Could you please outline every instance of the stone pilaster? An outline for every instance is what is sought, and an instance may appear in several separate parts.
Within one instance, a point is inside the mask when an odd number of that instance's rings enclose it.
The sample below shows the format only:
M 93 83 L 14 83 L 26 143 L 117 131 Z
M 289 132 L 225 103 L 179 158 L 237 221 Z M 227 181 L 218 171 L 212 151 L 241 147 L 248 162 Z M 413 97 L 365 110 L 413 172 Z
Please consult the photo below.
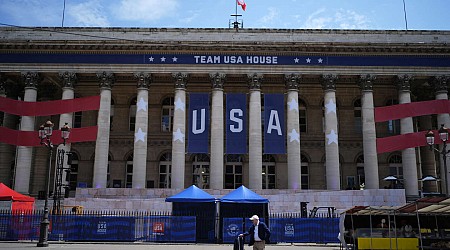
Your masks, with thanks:
M 408 196 L 418 196 L 418 181 L 416 157 L 415 148 L 410 148 L 402 150 L 402 157 L 403 175 L 405 190 L 405 194 Z M 410 87 L 413 80 L 413 75 L 397 75 L 397 86 L 399 93 L 399 104 L 411 103 L 411 98 Z M 406 118 L 400 119 L 400 126 L 401 134 L 414 133 L 413 122 L 412 117 L 408 117 Z
M 435 156 L 435 152 L 429 149 L 429 145 L 420 148 L 421 170 L 422 174 L 420 178 L 428 176 L 438 177 L 437 172 L 437 166 Z M 440 191 L 438 187 L 441 181 L 423 181 L 421 190 L 424 192 L 435 192 L 435 193 Z M 418 117 L 420 126 L 420 131 L 425 131 L 432 128 L 432 119 L 431 115 L 426 115 Z M 443 159 L 440 156 L 439 159 Z
M 62 84 L 62 100 L 74 99 L 74 89 L 78 80 L 75 72 L 63 72 L 59 74 L 60 81 Z M 64 114 L 60 114 L 59 125 L 56 129 L 60 129 L 62 127 L 67 123 L 69 127 L 73 127 L 73 113 L 68 113 Z M 70 136 L 68 142 L 64 145 L 58 145 L 58 150 L 63 150 L 66 152 L 70 152 L 71 149 Z M 67 184 L 66 177 L 67 173 L 66 171 L 62 171 L 62 183 Z M 65 154 L 62 167 L 68 168 L 66 157 Z M 55 165 L 53 166 L 57 166 L 57 156 L 56 158 Z
M 115 77 L 113 73 L 107 72 L 97 73 L 97 77 L 99 81 L 100 93 L 101 98 L 100 103 L 100 108 L 98 112 L 98 119 L 97 123 L 98 129 L 96 144 L 95 149 L 95 155 L 93 175 L 93 188 L 107 188 L 107 172 L 109 149 L 110 124 L 111 104 L 111 90 L 114 85 L 115 81 Z
M 325 140 L 326 162 L 326 174 L 327 190 L 340 190 L 340 174 L 339 167 L 340 169 L 339 156 L 338 133 L 337 123 L 336 94 L 336 81 L 339 76 L 330 74 L 331 75 L 322 75 L 322 83 L 324 91 L 325 120 Z
M 285 75 L 285 82 L 287 90 L 287 136 L 287 148 L 288 188 L 297 190 L 301 189 L 301 152 L 300 143 L 299 108 L 299 104 L 298 91 L 301 78 L 301 75 L 297 74 L 291 74 L 289 75 Z
M 0 182 L 8 186 L 11 186 L 11 175 L 12 177 L 11 168 L 11 164 L 14 160 L 13 155 L 14 157 L 14 146 L 4 143 L 0 143 Z M 15 129 L 14 125 L 15 125 L 14 116 L 7 113 L 0 112 L 0 126 L 8 128 Z M 0 96 L 7 98 L 5 87 L 4 85 L 6 81 L 6 77 L 0 73 Z
M 17 148 L 17 161 L 14 185 L 14 190 L 21 193 L 25 194 L 29 194 L 29 189 L 31 169 L 33 151 L 33 147 L 19 146 Z M 24 101 L 29 102 L 36 102 L 37 98 L 37 87 L 39 83 L 40 79 L 38 72 L 27 72 L 25 73 L 21 73 L 22 80 L 25 84 L 25 88 Z M 35 128 L 35 116 L 21 116 L 20 131 L 33 131 Z
M 212 85 L 212 97 L 211 120 L 211 158 L 210 167 L 211 165 L 210 174 L 210 188 L 213 189 L 219 189 L 219 190 L 224 188 L 224 180 L 223 182 L 224 174 L 224 113 L 223 86 L 226 80 L 226 74 L 216 73 L 214 74 L 210 74 L 210 77 Z
M 249 109 L 249 189 L 262 189 L 262 141 L 261 118 L 261 86 L 263 79 L 263 75 L 255 74 L 248 74 L 248 80 L 250 92 Z
M 433 80 L 433 85 L 435 92 L 435 96 L 436 100 L 448 100 L 448 85 L 450 77 L 446 75 L 442 75 L 440 76 L 435 76 Z M 448 172 L 449 167 L 446 174 L 441 174 L 446 172 L 445 170 L 442 157 L 440 157 L 440 164 L 441 182 L 442 188 L 441 186 L 442 191 L 448 195 L 450 194 L 450 182 L 446 180 L 450 180 L 450 176 Z M 443 114 L 437 114 L 437 118 L 438 130 L 440 126 L 443 123 L 445 127 L 450 128 L 450 115 L 447 113 Z M 448 156 L 446 160 L 450 164 L 450 156 Z M 440 148 L 442 151 L 442 144 Z
M 151 83 L 152 79 L 150 74 L 144 73 L 136 73 L 134 76 L 137 81 L 137 88 L 136 121 L 134 143 L 133 169 L 132 188 L 145 188 L 146 186 L 147 153 L 148 137 L 148 95 L 149 97 L 148 89 Z
M 359 81 L 361 92 L 362 116 L 363 147 L 364 157 L 364 166 L 365 184 L 365 188 L 370 189 L 378 189 L 380 181 L 379 176 L 378 162 L 376 146 L 376 132 L 374 114 L 373 88 L 373 84 L 377 77 L 373 75 L 361 75 Z
M 183 189 L 185 181 L 185 156 L 186 148 L 185 150 L 186 141 L 185 143 L 186 133 L 186 90 L 188 75 L 183 73 L 175 73 L 172 75 L 174 82 L 175 90 L 175 94 L 173 130 L 172 153 L 172 163 L 171 184 L 171 188 Z

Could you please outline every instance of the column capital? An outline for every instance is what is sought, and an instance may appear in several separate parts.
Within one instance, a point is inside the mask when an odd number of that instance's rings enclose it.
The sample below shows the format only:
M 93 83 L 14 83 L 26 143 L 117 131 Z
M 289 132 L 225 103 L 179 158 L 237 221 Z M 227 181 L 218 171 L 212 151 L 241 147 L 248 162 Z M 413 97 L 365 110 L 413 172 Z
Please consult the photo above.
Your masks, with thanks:
M 406 74 L 402 75 L 397 75 L 397 83 L 396 81 L 397 89 L 399 90 L 406 91 L 410 91 L 411 84 L 414 79 L 414 76 L 410 74 Z
M 302 76 L 299 74 L 285 74 L 285 84 L 287 89 L 290 90 L 298 90 L 299 88 L 300 83 Z
M 188 74 L 179 72 L 180 73 L 174 73 L 173 72 L 172 77 L 174 81 L 175 87 L 177 89 L 186 89 L 187 85 L 188 78 Z
M 442 75 L 438 76 L 434 76 L 432 79 L 432 84 L 436 93 L 443 92 L 447 93 L 448 91 L 448 82 L 450 78 L 450 76 L 446 75 Z
M 367 75 L 360 75 L 359 80 L 359 85 L 361 90 L 364 91 L 369 91 L 373 90 L 373 82 L 376 80 L 377 76 L 375 75 L 365 74 Z
M 262 74 L 253 73 L 255 74 L 249 74 L 247 75 L 249 87 L 251 89 L 259 90 L 261 89 L 261 85 L 264 77 Z
M 224 84 L 226 80 L 226 74 L 216 72 L 218 73 L 211 73 L 209 74 L 213 89 L 223 89 Z
M 134 77 L 137 81 L 137 88 L 143 88 L 148 89 L 152 81 L 152 77 L 151 74 L 142 72 L 137 72 L 139 73 L 134 73 Z
M 22 80 L 25 85 L 25 88 L 37 88 L 38 85 L 40 81 L 40 77 L 38 73 L 36 72 L 21 72 L 21 76 Z
M 103 71 L 105 72 L 100 73 L 96 73 L 98 74 L 96 75 L 99 81 L 99 87 L 102 88 L 110 89 L 114 86 L 115 80 L 115 78 L 114 73 Z
M 328 74 L 326 75 L 322 75 L 322 88 L 325 90 L 336 90 L 336 80 L 339 78 L 338 75 L 334 74 Z
M 58 74 L 59 77 L 63 85 L 63 88 L 71 88 L 73 89 L 78 81 L 77 76 L 75 72 L 71 72 L 65 71 L 67 72 L 62 72 Z

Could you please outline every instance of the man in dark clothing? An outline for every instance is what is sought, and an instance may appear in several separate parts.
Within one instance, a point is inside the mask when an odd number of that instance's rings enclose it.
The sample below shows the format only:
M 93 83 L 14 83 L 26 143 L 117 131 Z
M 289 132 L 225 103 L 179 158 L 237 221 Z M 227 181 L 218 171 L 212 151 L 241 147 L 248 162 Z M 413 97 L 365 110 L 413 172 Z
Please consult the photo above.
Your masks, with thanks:
M 249 246 L 253 246 L 253 250 L 264 250 L 265 248 L 265 243 L 269 243 L 270 235 L 271 235 L 270 231 L 265 223 L 259 221 L 259 217 L 257 215 L 253 215 L 250 219 L 253 223 L 248 232 L 238 235 L 241 237 L 245 236 L 250 235 L 250 239 Z

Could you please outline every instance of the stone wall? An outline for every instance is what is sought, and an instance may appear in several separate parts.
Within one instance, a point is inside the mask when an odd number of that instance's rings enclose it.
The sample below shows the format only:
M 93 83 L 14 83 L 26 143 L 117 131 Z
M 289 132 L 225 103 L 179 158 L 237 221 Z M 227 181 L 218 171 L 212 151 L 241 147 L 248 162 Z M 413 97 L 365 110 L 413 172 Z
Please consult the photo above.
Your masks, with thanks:
M 303 190 L 299 191 L 291 190 L 256 190 L 256 193 L 270 200 L 269 209 L 271 213 L 279 213 L 300 212 L 300 202 L 308 202 L 308 211 L 315 207 L 334 207 L 340 212 L 355 206 L 402 206 L 406 204 L 404 189 L 378 189 L 376 190 L 347 190 L 337 191 L 315 190 Z M 169 202 L 165 202 L 165 198 L 174 195 L 184 190 L 172 189 L 127 189 L 123 188 L 113 189 L 77 189 L 76 198 L 64 199 L 64 205 L 67 206 L 81 205 L 85 211 L 93 210 L 114 211 L 171 211 L 173 205 Z M 233 190 L 204 190 L 213 196 L 219 198 Z

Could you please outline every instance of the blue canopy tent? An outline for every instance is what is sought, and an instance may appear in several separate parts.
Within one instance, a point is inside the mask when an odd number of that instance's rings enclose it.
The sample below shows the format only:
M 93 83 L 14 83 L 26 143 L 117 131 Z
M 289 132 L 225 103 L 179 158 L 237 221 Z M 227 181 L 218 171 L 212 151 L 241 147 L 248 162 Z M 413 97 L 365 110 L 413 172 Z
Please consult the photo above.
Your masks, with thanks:
M 240 186 L 240 187 L 236 189 L 228 194 L 220 198 L 220 221 L 222 224 L 225 218 L 242 218 L 243 229 L 248 227 L 248 224 L 250 224 L 249 218 L 253 215 L 258 215 L 267 224 L 269 223 L 268 208 L 269 200 L 259 195 L 253 191 L 249 189 L 244 186 Z M 223 230 L 223 224 L 219 227 Z
M 177 194 L 165 199 L 166 202 L 172 202 L 172 214 L 175 216 L 195 216 L 197 225 L 196 230 L 197 242 L 202 242 L 215 243 L 215 229 L 216 207 L 216 202 L 218 200 L 206 192 L 194 185 Z

